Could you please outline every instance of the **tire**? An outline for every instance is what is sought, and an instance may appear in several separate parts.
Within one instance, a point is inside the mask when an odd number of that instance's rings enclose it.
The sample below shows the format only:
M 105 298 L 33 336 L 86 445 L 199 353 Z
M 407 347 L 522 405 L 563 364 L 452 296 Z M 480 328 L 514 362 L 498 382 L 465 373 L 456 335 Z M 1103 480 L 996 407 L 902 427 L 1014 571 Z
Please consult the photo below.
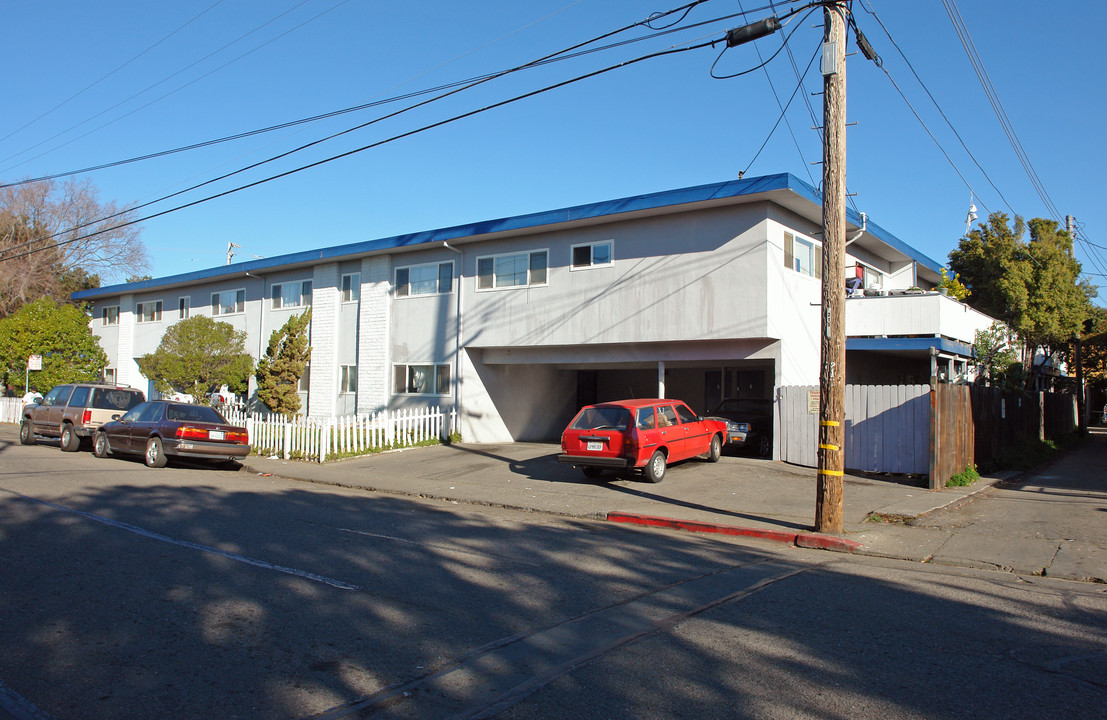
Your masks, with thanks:
M 19 436 L 21 445 L 31 445 L 35 444 L 35 438 L 32 424 L 29 419 L 24 419 L 20 425 L 20 432 Z
M 80 438 L 75 432 L 71 424 L 66 423 L 62 428 L 60 434 L 60 446 L 62 451 L 67 452 L 75 452 L 79 450 L 81 442 Z
M 762 436 L 758 439 L 757 452 L 758 457 L 765 458 L 771 457 L 772 451 L 772 444 L 771 439 L 767 436 Z
M 101 432 L 97 432 L 94 437 L 93 448 L 93 454 L 98 458 L 105 458 L 111 453 L 107 436 Z
M 654 452 L 647 464 L 643 469 L 643 474 L 646 480 L 651 483 L 658 483 L 662 481 L 666 472 L 667 460 L 664 453 L 659 450 Z
M 706 458 L 706 462 L 714 463 L 718 462 L 722 454 L 722 438 L 718 435 L 712 436 L 712 438 Z
M 601 477 L 603 472 L 602 468 L 594 467 L 586 467 L 581 468 L 582 472 L 586 478 L 591 479 L 597 479 Z
M 168 459 L 164 452 L 163 445 L 161 439 L 157 437 L 153 437 L 148 440 L 144 457 L 145 464 L 149 467 L 156 468 L 162 468 L 166 466 Z

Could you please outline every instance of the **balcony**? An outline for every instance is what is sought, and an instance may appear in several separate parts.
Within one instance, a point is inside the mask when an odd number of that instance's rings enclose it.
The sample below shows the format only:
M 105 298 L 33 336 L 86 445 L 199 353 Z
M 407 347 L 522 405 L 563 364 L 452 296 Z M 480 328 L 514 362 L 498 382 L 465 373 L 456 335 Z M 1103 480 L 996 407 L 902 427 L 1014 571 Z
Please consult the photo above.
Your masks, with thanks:
M 977 331 L 987 329 L 994 319 L 954 299 L 936 292 L 925 292 L 920 294 L 897 294 L 867 297 L 854 297 L 847 299 L 845 315 L 846 338 L 942 338 L 972 346 Z

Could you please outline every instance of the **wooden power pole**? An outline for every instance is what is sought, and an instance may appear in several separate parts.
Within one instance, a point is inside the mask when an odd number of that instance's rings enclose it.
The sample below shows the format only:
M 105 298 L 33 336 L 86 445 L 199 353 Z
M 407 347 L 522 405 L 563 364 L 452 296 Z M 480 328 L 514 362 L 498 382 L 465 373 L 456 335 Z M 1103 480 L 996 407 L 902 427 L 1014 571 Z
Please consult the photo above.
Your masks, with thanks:
M 815 530 L 826 533 L 841 533 L 843 528 L 843 512 L 845 345 L 844 319 L 845 309 L 844 277 L 846 184 L 845 179 L 846 141 L 845 137 L 846 71 L 845 61 L 846 27 L 844 2 L 824 6 L 824 37 L 822 68 L 824 79 L 823 214 L 822 315 L 823 331 L 820 335 L 820 415 L 817 492 Z

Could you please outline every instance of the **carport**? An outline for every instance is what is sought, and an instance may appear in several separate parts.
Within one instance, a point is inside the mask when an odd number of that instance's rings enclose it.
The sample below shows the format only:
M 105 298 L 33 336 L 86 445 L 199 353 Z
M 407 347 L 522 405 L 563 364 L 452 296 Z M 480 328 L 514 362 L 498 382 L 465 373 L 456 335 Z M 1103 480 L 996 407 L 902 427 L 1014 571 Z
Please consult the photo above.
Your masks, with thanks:
M 779 341 L 768 339 L 567 347 L 491 348 L 468 348 L 466 354 L 471 374 L 461 380 L 462 436 L 480 442 L 557 442 L 563 429 L 582 405 L 631 397 L 669 397 L 682 399 L 696 412 L 705 413 L 725 397 L 772 398 L 777 379 Z

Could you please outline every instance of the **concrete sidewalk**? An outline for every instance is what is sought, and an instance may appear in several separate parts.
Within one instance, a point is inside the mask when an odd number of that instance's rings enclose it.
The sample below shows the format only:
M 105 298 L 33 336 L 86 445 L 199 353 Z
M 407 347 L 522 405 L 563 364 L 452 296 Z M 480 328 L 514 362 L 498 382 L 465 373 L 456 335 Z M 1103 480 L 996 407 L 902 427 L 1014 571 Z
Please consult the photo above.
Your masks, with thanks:
M 760 538 L 797 545 L 926 562 L 949 537 L 951 532 L 909 528 L 904 523 L 936 509 L 955 504 L 1011 475 L 985 478 L 968 487 L 930 491 L 918 485 L 926 479 L 908 481 L 901 478 L 846 475 L 844 489 L 844 533 L 838 536 L 813 533 L 816 492 L 816 471 L 761 459 L 725 456 L 717 465 L 695 460 L 671 466 L 663 482 L 653 485 L 634 475 L 605 475 L 603 481 L 588 480 L 578 470 L 557 462 L 558 445 L 518 443 L 501 445 L 469 445 L 433 446 L 321 464 L 249 456 L 245 462 L 247 471 L 372 491 L 578 517 Z M 873 522 L 874 515 L 892 522 Z

